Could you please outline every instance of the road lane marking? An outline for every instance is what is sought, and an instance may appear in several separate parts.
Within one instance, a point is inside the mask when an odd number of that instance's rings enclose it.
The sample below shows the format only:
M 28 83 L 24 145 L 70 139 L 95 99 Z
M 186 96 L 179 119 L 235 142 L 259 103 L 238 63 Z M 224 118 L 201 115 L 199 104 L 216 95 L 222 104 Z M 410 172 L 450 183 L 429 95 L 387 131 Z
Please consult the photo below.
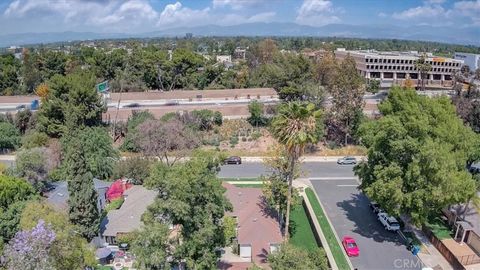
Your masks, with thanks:
M 358 184 L 352 184 L 350 185 L 337 185 L 337 187 L 358 187 Z

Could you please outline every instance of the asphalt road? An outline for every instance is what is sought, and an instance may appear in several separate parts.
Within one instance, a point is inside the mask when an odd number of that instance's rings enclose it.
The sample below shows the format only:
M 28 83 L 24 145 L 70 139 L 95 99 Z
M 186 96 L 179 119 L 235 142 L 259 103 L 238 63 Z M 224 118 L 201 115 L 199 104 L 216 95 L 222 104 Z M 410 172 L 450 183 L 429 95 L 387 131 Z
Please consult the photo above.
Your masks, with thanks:
M 358 182 L 352 171 L 353 166 L 340 166 L 333 162 L 310 162 L 303 165 L 305 177 L 310 178 L 315 190 L 318 195 L 339 238 L 348 235 L 355 238 L 360 249 L 360 256 L 356 258 L 350 258 L 353 266 L 359 270 L 378 270 L 421 269 L 421 265 L 417 257 L 413 255 L 407 250 L 403 239 L 396 233 L 386 231 L 369 208 L 369 200 L 365 195 L 357 190 Z M 241 165 L 227 165 L 222 167 L 219 177 L 255 177 L 269 172 L 261 163 L 246 163 Z
M 345 175 L 349 176 L 352 173 L 351 166 L 339 166 L 334 162 L 306 162 L 302 164 L 302 173 L 301 177 L 309 178 L 322 177 L 333 177 Z M 261 175 L 266 175 L 269 173 L 268 169 L 264 167 L 262 163 L 244 163 L 240 165 L 226 165 L 222 167 L 218 177 L 233 178 L 250 178 L 257 177 Z

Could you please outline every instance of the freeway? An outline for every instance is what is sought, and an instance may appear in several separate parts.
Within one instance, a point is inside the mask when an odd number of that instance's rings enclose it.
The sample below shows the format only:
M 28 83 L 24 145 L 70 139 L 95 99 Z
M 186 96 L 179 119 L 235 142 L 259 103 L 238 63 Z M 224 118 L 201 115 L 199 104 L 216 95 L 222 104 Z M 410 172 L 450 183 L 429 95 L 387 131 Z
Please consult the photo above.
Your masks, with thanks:
M 406 249 L 405 242 L 397 233 L 389 232 L 384 229 L 369 208 L 369 199 L 357 189 L 359 179 L 353 175 L 352 166 L 346 165 L 338 165 L 334 162 L 307 162 L 302 165 L 303 177 L 309 178 L 339 238 L 348 235 L 355 238 L 360 249 L 360 256 L 356 258 L 350 258 L 353 266 L 359 270 L 370 270 L 421 269 L 421 262 Z M 262 174 L 268 174 L 268 169 L 261 163 L 246 163 L 239 165 L 223 165 L 218 176 L 232 178 L 249 178 L 256 177 Z

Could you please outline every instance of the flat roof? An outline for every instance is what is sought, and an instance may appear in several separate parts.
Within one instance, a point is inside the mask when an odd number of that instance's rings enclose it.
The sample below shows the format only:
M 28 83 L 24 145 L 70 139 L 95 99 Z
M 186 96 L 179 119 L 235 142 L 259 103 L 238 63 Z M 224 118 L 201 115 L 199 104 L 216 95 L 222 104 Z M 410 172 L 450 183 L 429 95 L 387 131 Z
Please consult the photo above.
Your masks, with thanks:
M 390 56 L 397 57 L 406 57 L 417 58 L 423 55 L 424 53 L 420 53 L 417 51 L 387 51 L 365 50 L 344 50 L 340 49 L 340 50 L 336 49 L 335 53 L 346 53 L 355 54 L 373 57 L 386 57 Z M 439 58 L 448 59 L 453 61 L 457 61 L 461 62 L 461 60 L 456 59 L 447 57 L 437 56 L 436 56 L 431 53 L 425 53 L 426 59 L 427 58 Z

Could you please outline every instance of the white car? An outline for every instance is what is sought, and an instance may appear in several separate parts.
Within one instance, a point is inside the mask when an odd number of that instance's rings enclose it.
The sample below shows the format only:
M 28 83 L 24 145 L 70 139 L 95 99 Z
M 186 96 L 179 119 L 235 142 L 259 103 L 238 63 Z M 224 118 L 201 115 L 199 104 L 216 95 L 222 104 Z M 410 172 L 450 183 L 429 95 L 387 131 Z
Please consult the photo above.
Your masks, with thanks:
M 394 217 L 389 216 L 387 213 L 381 212 L 378 214 L 378 218 L 379 220 L 385 228 L 387 230 L 392 231 L 396 231 L 400 230 L 400 225 L 397 219 Z

